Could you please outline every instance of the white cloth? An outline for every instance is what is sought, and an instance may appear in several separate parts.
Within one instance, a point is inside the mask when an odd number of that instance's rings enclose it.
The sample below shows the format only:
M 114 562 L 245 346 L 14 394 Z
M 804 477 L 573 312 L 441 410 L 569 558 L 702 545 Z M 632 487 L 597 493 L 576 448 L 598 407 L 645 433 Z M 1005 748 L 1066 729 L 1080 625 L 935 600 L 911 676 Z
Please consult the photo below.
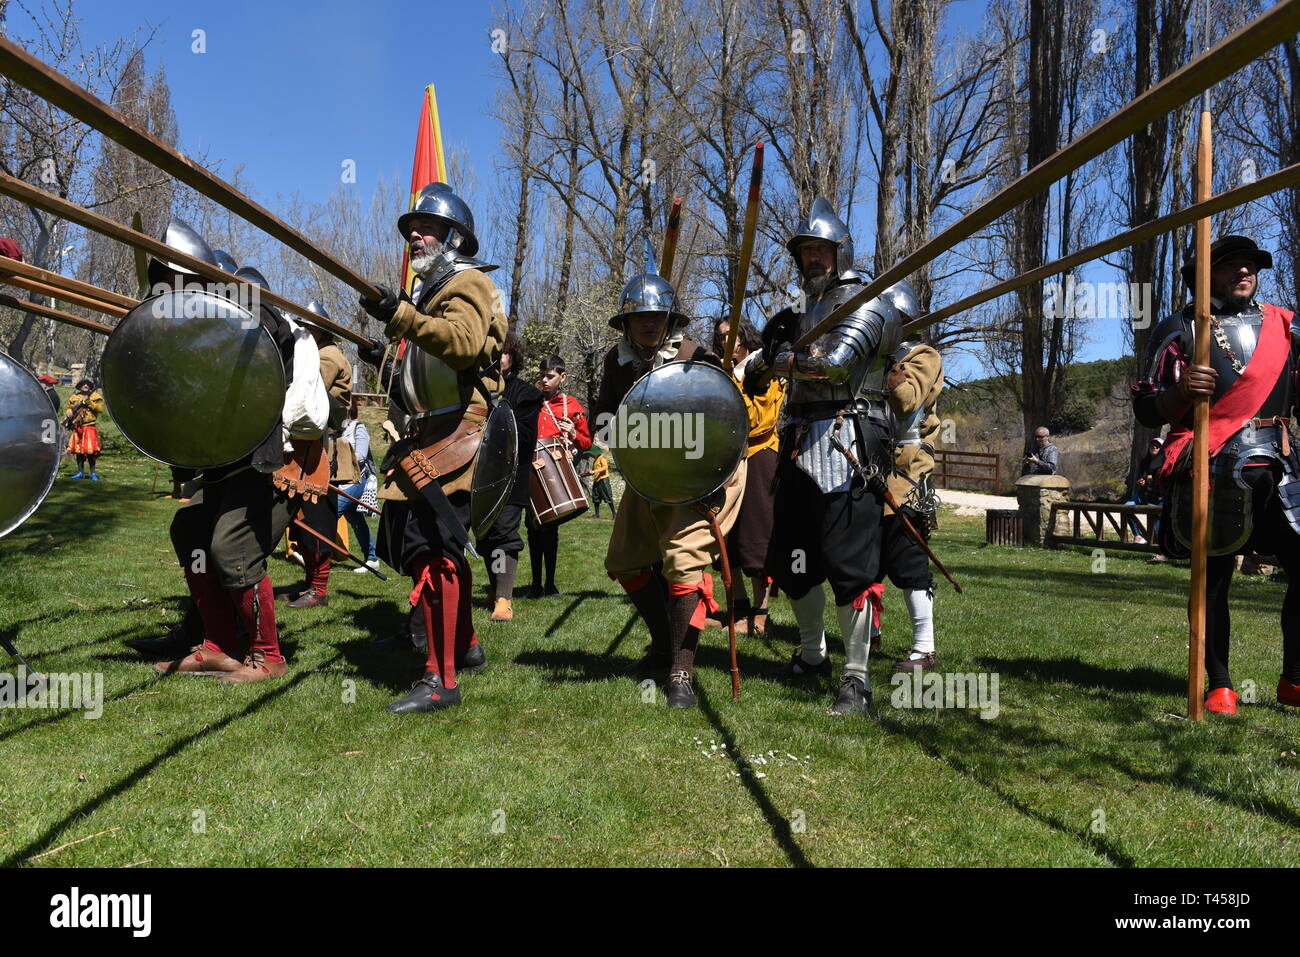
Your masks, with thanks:
M 825 602 L 825 595 L 821 585 L 817 585 L 799 599 L 791 599 L 791 606 L 796 618 L 800 634 L 801 656 L 803 661 L 811 665 L 817 665 L 826 659 L 827 655 L 824 626 Z
M 935 651 L 933 624 L 933 594 L 925 589 L 909 589 L 902 593 L 912 621 L 912 652 L 927 653 Z
M 868 629 L 873 616 L 871 606 L 868 602 L 863 609 L 855 609 L 852 604 L 837 606 L 837 614 L 846 650 L 845 674 L 858 677 L 870 688 L 867 668 L 870 649 L 868 634 Z
M 283 426 L 282 435 L 286 452 L 291 450 L 290 439 L 312 440 L 321 438 L 328 422 L 329 410 L 329 396 L 320 373 L 319 349 L 309 332 L 291 320 L 287 320 L 295 337 L 293 360 L 292 381 L 286 392 L 282 418 Z

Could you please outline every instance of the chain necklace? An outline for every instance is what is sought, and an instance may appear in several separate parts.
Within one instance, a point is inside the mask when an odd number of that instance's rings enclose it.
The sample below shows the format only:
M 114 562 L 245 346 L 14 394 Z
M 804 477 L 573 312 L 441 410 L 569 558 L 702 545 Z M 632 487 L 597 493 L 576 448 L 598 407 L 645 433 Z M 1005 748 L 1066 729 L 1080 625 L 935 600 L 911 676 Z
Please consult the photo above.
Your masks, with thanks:
M 1235 372 L 1241 374 L 1244 369 L 1244 365 L 1236 355 L 1230 345 L 1221 323 L 1217 317 L 1211 315 L 1210 319 L 1215 340 L 1222 352 L 1228 357 Z

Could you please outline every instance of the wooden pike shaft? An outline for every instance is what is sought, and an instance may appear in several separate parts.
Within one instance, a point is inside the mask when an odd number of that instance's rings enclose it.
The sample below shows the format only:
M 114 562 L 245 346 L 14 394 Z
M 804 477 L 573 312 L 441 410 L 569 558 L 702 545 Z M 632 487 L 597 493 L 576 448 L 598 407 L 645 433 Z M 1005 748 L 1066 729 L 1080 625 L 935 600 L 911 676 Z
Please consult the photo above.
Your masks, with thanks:
M 387 576 L 370 566 L 364 561 L 358 558 L 342 547 L 340 543 L 332 540 L 316 531 L 295 517 L 291 523 L 302 531 L 306 532 L 325 544 L 330 546 L 336 552 L 343 555 L 383 581 L 387 581 Z
M 760 141 L 756 146 L 750 180 L 740 254 L 733 289 L 727 341 L 723 361 L 728 373 L 734 366 L 733 355 L 743 308 L 743 303 L 752 256 L 760 201 L 764 144 Z
M 1255 181 L 1220 193 L 1205 202 L 1198 202 L 1179 211 L 1154 220 L 1044 265 L 1027 271 L 905 324 L 902 332 L 906 337 L 937 322 L 963 312 L 1022 287 L 1183 226 L 1200 219 L 1280 190 L 1300 184 L 1300 163 L 1296 163 Z
M 369 342 L 358 333 L 315 314 L 298 304 L 163 243 L 147 235 L 122 225 L 0 172 L 0 192 L 28 205 L 41 209 L 152 255 L 164 261 L 177 263 L 222 286 L 241 284 L 256 290 L 254 301 L 262 300 L 302 317 L 340 337 L 359 345 L 368 346 Z
M 659 268 L 659 275 L 671 282 L 672 271 L 674 266 L 680 230 L 682 203 L 681 198 L 675 198 L 667 220 L 664 243 Z
M 34 293 L 47 296 L 118 318 L 126 314 L 128 309 L 86 296 L 21 276 L 13 275 L 4 278 L 10 284 Z
M 794 347 L 802 350 L 873 298 L 1063 177 L 1256 58 L 1300 30 L 1300 0 L 1281 0 L 1263 14 L 1152 87 L 1005 187 L 873 280 L 799 338 Z
M 0 257 L 0 276 L 12 276 L 39 283 L 56 291 L 55 296 L 61 299 L 64 292 L 72 293 L 87 299 L 112 306 L 121 308 L 124 313 L 137 305 L 138 301 L 121 294 L 50 271 L 11 259 Z
M 379 291 L 365 279 L 319 249 L 307 238 L 231 185 L 150 134 L 137 128 L 116 110 L 7 39 L 0 39 L 0 73 L 77 119 L 98 130 L 110 139 L 222 206 L 236 213 L 367 297 L 379 299 Z
M 110 335 L 114 328 L 101 323 L 57 310 L 42 304 L 21 300 L 8 294 L 0 293 L 0 304 L 5 306 L 39 315 L 90 331 L 105 335 Z
M 724 535 L 718 522 L 716 510 L 709 509 L 706 514 L 713 534 L 718 547 L 727 606 L 731 685 L 733 700 L 739 700 L 741 695 L 741 683 L 738 665 L 732 587 L 733 577 Z
M 1192 553 L 1189 612 L 1190 636 L 1189 644 L 1188 713 L 1193 722 L 1204 719 L 1204 650 L 1206 633 L 1209 483 L 1208 427 L 1210 406 L 1208 396 L 1198 396 L 1194 403 Z M 1210 288 L 1210 217 L 1197 220 L 1195 231 L 1195 364 L 1204 366 L 1209 364 Z M 1196 194 L 1198 202 L 1204 202 L 1210 195 L 1213 173 L 1211 116 L 1209 112 L 1201 112 L 1196 177 Z

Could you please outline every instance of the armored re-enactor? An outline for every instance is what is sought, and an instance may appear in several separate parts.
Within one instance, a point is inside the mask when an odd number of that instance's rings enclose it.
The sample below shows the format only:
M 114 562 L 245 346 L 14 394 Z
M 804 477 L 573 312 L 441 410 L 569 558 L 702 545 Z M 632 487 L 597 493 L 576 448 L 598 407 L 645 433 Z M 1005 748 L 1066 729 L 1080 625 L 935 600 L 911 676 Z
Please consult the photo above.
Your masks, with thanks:
M 461 691 L 456 678 L 458 663 L 482 659 L 471 621 L 471 569 L 466 557 L 473 472 L 483 424 L 502 385 L 498 363 L 508 329 L 501 294 L 486 273 L 495 267 L 474 258 L 478 248 L 472 213 L 466 203 L 444 183 L 432 183 L 422 190 L 414 209 L 398 218 L 398 231 L 410 244 L 410 266 L 421 278 L 414 299 L 383 289 L 379 300 L 362 299 L 362 307 L 385 326 L 386 336 L 411 340 L 403 363 L 428 363 L 423 382 L 446 383 L 446 393 L 431 401 L 423 396 L 426 412 L 411 416 L 405 437 L 391 447 L 380 468 L 385 476 L 378 548 L 381 559 L 413 580 L 411 603 L 422 611 L 427 649 L 424 673 L 407 695 L 387 706 L 390 713 L 439 710 L 461 703 Z
M 176 512 L 171 525 L 171 540 L 203 627 L 203 639 L 187 656 L 154 665 L 157 673 L 221 674 L 223 683 L 252 682 L 283 676 L 288 669 L 278 641 L 272 586 L 265 561 L 288 527 L 293 507 L 286 491 L 273 483 L 272 474 L 284 468 L 289 442 L 318 440 L 326 424 L 327 405 L 319 373 L 318 350 L 308 334 L 269 305 L 258 304 L 258 319 L 280 350 L 287 388 L 280 421 L 254 451 L 230 465 L 200 470 L 198 487 L 188 504 Z M 218 263 L 205 239 L 181 221 L 172 221 L 163 241 L 213 265 Z M 148 270 L 151 283 L 201 283 L 195 275 L 179 266 L 151 259 Z
M 940 421 L 934 409 L 943 386 L 943 368 L 940 354 L 927 344 L 904 343 L 894 352 L 894 361 L 887 378 L 887 401 L 896 421 L 894 467 L 888 479 L 888 489 L 915 530 L 927 539 L 934 523 L 937 502 L 930 479 L 934 468 L 933 444 L 939 433 Z M 912 645 L 909 654 L 895 664 L 895 671 L 921 671 L 936 665 L 933 618 L 934 580 L 927 553 L 908 531 L 887 503 L 882 524 L 880 581 L 887 577 L 901 592 L 911 621 Z M 904 317 L 915 318 L 919 313 L 911 286 L 900 282 L 888 295 Z
M 762 394 L 772 374 L 789 380 L 772 534 L 766 569 L 792 603 L 802 644 L 788 665 L 791 675 L 830 674 L 823 623 L 825 604 L 821 583 L 830 583 L 848 657 L 832 715 L 866 711 L 872 701 L 867 672 L 870 607 L 868 592 L 878 575 L 883 501 L 879 492 L 868 486 L 868 479 L 892 467 L 890 415 L 885 401 L 885 375 L 889 357 L 900 341 L 900 315 L 888 298 L 879 297 L 858 308 L 804 350 L 792 346 L 807 331 L 862 288 L 864 280 L 853 266 L 853 242 L 849 231 L 824 198 L 816 198 L 809 214 L 786 243 L 802 278 L 805 297 L 800 309 L 786 308 L 772 317 L 765 327 L 762 358 L 751 364 L 744 380 L 747 395 Z
M 1136 418 L 1151 429 L 1169 423 L 1159 474 L 1165 496 L 1158 543 L 1166 557 L 1187 557 L 1191 543 L 1191 474 L 1193 409 L 1196 396 L 1209 396 L 1210 528 L 1206 589 L 1205 665 L 1208 679 L 1207 711 L 1235 715 L 1237 699 L 1229 673 L 1230 639 L 1228 593 L 1237 554 L 1254 552 L 1276 556 L 1288 578 L 1282 609 L 1282 673 L 1276 690 L 1279 703 L 1300 708 L 1300 463 L 1290 433 L 1297 402 L 1297 372 L 1300 368 L 1300 336 L 1290 311 L 1256 299 L 1259 270 L 1272 267 L 1272 255 L 1245 236 L 1225 236 L 1214 242 L 1210 251 L 1211 318 L 1208 366 L 1195 365 L 1193 306 L 1163 321 L 1152 334 L 1146 372 L 1133 391 Z M 1190 252 L 1182 274 L 1189 287 L 1194 283 L 1196 263 Z
M 652 645 L 638 668 L 645 674 L 667 671 L 666 699 L 670 707 L 692 708 L 697 704 L 692 684 L 695 653 L 706 612 L 716 610 L 708 568 L 720 554 L 705 508 L 718 507 L 716 519 L 724 536 L 734 523 L 744 489 L 745 464 L 742 460 L 732 479 L 704 503 L 669 505 L 651 503 L 628 485 L 617 511 L 605 561 L 606 572 L 623 587 L 648 630 Z M 684 335 L 688 318 L 681 312 L 671 283 L 651 272 L 632 277 L 621 291 L 618 313 L 610 319 L 610 326 L 623 332 L 621 339 L 604 355 L 600 390 L 594 408 L 598 433 L 609 424 L 632 385 L 648 372 L 674 360 L 704 361 L 721 366 L 718 358 Z

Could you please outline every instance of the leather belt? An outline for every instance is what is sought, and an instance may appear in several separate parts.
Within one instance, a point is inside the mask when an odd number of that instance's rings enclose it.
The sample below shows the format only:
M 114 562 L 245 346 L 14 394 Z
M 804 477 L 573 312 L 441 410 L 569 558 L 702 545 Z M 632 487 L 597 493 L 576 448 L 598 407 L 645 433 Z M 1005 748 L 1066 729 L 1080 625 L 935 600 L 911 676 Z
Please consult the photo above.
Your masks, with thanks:
M 1250 425 L 1255 429 L 1278 426 L 1281 437 L 1280 441 L 1282 455 L 1288 459 L 1290 455 L 1289 434 L 1291 420 L 1287 417 L 1275 416 L 1267 419 L 1255 418 L 1251 420 Z

